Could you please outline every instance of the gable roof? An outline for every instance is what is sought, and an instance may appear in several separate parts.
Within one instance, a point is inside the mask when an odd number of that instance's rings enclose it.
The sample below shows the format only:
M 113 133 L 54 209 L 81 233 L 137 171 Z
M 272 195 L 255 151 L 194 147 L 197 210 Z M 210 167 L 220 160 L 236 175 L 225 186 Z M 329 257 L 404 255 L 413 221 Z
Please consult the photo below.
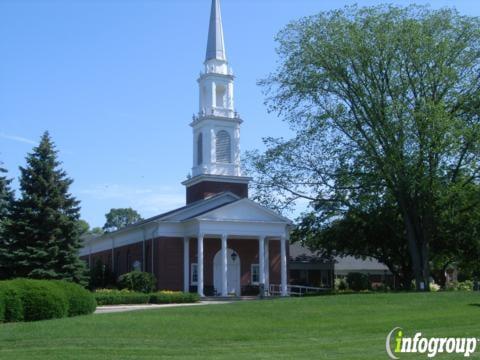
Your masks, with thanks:
M 270 222 L 279 222 L 289 224 L 293 224 L 290 220 L 259 204 L 247 198 L 242 198 L 214 209 L 210 209 L 202 213 L 197 214 L 191 217 L 201 220 L 232 221 Z

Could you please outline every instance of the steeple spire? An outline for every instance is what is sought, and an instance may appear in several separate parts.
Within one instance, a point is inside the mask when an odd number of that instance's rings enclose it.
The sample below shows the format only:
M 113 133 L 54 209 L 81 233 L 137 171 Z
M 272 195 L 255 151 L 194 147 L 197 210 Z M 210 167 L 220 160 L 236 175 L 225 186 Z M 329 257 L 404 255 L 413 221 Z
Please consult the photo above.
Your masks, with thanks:
M 210 20 L 209 27 L 208 40 L 206 53 L 206 57 L 205 61 L 209 60 L 214 59 L 222 61 L 226 61 L 226 55 L 224 43 L 223 27 L 222 22 L 220 3 L 220 0 L 212 0 Z

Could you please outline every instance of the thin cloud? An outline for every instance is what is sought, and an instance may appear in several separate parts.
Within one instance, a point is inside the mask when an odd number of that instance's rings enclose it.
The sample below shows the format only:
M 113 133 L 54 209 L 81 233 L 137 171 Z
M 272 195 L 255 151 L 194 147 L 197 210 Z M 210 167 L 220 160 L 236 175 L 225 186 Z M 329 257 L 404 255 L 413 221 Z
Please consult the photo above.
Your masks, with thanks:
M 175 188 L 167 186 L 158 186 L 142 188 L 115 184 L 107 184 L 103 185 L 97 185 L 90 188 L 79 191 L 80 194 L 88 198 L 103 201 L 114 202 L 120 207 L 131 207 L 138 211 L 145 216 L 149 216 L 171 210 L 184 205 L 185 199 L 184 193 Z
M 13 135 L 2 133 L 0 133 L 0 138 L 2 138 L 10 140 L 19 142 L 33 145 L 37 145 L 38 143 L 35 141 L 24 137 Z

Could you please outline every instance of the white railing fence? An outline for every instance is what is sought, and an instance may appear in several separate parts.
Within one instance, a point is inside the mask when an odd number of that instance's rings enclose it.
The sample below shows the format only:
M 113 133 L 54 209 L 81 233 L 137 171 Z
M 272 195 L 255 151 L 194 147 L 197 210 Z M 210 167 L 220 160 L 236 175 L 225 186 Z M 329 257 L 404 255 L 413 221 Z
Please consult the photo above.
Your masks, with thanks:
M 329 288 L 315 287 L 296 285 L 287 285 L 287 296 L 302 296 L 310 294 L 317 294 L 325 292 L 332 290 Z M 269 295 L 276 296 L 281 295 L 281 285 L 277 284 L 270 284 L 269 289 Z

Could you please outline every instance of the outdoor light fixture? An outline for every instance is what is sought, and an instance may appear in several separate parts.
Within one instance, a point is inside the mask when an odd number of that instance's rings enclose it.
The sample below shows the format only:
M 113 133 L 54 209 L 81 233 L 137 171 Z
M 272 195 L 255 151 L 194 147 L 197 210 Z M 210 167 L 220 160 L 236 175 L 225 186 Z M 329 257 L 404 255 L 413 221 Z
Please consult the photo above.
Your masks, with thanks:
M 236 262 L 235 261 L 237 257 L 236 251 L 235 253 L 234 251 L 231 255 L 231 256 L 232 261 Z

